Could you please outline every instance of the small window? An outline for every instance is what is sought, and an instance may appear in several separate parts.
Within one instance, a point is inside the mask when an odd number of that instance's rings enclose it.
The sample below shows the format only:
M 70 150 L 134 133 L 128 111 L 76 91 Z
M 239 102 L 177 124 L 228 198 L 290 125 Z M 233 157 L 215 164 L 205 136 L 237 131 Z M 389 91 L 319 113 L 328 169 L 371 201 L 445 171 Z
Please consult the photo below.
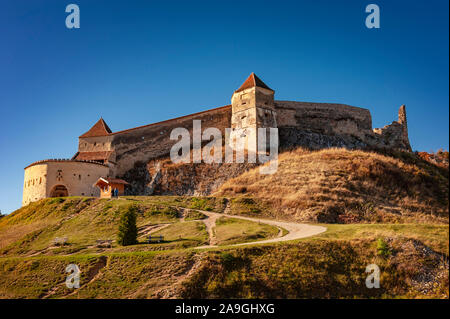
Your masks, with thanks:
M 80 176 L 79 174 L 78 179 L 81 180 L 81 175 Z

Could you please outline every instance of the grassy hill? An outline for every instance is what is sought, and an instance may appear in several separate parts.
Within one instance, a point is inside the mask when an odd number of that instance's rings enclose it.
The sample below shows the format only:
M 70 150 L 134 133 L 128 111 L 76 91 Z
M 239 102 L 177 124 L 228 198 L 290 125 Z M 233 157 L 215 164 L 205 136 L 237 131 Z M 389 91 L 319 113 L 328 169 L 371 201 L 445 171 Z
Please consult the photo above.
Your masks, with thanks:
M 178 196 L 128 196 L 114 200 L 77 197 L 43 199 L 0 219 L 0 298 L 312 298 L 449 298 L 449 283 L 448 168 L 435 165 L 413 154 L 399 153 L 387 155 L 369 152 L 332 149 L 312 152 L 300 149 L 280 155 L 278 172 L 273 175 L 260 175 L 255 169 L 227 182 L 214 196 L 204 197 Z M 213 232 L 217 246 L 204 249 L 196 249 L 209 243 L 210 235 L 204 222 L 208 211 L 212 212 L 314 222 L 327 227 L 327 231 L 311 237 L 281 243 L 259 244 L 238 247 L 229 245 L 275 237 L 286 231 L 269 225 L 218 215 Z M 122 247 L 113 242 L 111 247 L 99 244 L 97 240 L 115 240 L 120 214 L 132 206 L 136 207 L 139 244 Z M 368 289 L 365 285 L 366 265 L 376 263 L 381 269 L 381 289 Z M 65 266 L 76 263 L 81 271 L 81 287 L 75 290 L 65 287 Z M 165 236 L 162 243 L 146 243 L 149 234 Z M 67 238 L 65 245 L 55 245 L 55 238 Z
M 297 220 L 333 223 L 376 222 L 394 223 L 409 222 L 448 223 L 449 217 L 448 203 L 449 187 L 449 173 L 448 168 L 437 166 L 414 154 L 398 152 L 385 155 L 378 153 L 358 150 L 352 151 L 341 149 L 328 149 L 317 151 L 298 149 L 280 154 L 278 170 L 274 175 L 261 175 L 257 167 L 227 182 L 213 195 L 229 197 L 250 197 L 263 202 L 272 208 L 276 217 L 288 219 L 292 218 Z
M 214 210 L 223 210 L 223 199 L 216 198 L 174 197 L 176 196 L 156 197 L 124 197 L 120 199 L 100 199 L 77 197 L 46 199 L 33 203 L 16 211 L 0 220 L 0 255 L 17 256 L 55 255 L 79 253 L 95 253 L 104 251 L 104 247 L 97 247 L 97 240 L 115 240 L 121 213 L 131 206 L 136 206 L 138 211 L 137 222 L 140 245 L 125 247 L 118 246 L 114 241 L 110 252 L 175 249 L 180 249 L 204 245 L 209 242 L 209 237 L 202 219 L 206 217 L 195 209 Z M 252 241 L 274 237 L 278 234 L 278 228 L 253 222 L 228 219 L 218 223 L 215 231 L 219 245 Z M 163 236 L 164 242 L 160 244 L 145 245 L 149 234 L 153 236 Z M 65 245 L 54 245 L 55 238 L 68 238 Z
M 412 225 L 398 225 L 400 232 L 385 225 L 335 225 L 331 231 L 315 237 L 289 243 L 235 248 L 216 248 L 207 250 L 183 249 L 144 251 L 101 252 L 85 254 L 81 253 L 51 256 L 45 255 L 30 257 L 0 257 L 0 298 L 211 298 L 400 298 L 448 298 L 448 247 L 444 245 L 448 238 L 448 227 L 425 225 L 410 227 Z M 381 289 L 368 289 L 364 284 L 366 276 L 365 266 L 375 262 L 381 270 Z M 75 262 L 81 270 L 81 288 L 69 290 L 64 284 L 67 274 L 64 267 Z M 412 236 L 429 240 L 429 247 Z M 363 232 L 364 238 L 358 237 Z

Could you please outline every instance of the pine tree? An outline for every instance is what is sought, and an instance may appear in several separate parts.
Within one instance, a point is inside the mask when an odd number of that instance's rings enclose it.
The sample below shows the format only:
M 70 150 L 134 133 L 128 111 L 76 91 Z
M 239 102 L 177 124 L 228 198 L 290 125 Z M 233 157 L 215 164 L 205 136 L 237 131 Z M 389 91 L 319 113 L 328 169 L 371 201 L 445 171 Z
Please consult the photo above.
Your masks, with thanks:
M 122 213 L 119 224 L 118 241 L 119 244 L 124 246 L 136 244 L 137 242 L 137 237 L 138 233 L 136 223 L 137 214 L 136 216 L 137 207 L 133 206 L 129 206 L 127 210 Z

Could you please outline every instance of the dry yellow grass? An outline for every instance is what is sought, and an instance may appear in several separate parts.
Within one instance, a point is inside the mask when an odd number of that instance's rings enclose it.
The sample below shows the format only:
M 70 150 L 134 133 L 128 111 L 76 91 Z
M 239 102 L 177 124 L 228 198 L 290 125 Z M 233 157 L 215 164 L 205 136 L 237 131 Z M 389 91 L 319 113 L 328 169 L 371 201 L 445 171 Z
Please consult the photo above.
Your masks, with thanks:
M 214 195 L 221 196 L 248 196 L 262 199 L 283 215 L 297 220 L 327 222 L 421 222 L 448 223 L 448 169 L 438 167 L 423 160 L 414 154 L 398 153 L 395 157 L 367 151 L 339 149 L 335 148 L 316 151 L 309 151 L 301 148 L 280 154 L 278 170 L 274 175 L 261 175 L 258 168 L 249 171 L 236 178 L 227 181 Z

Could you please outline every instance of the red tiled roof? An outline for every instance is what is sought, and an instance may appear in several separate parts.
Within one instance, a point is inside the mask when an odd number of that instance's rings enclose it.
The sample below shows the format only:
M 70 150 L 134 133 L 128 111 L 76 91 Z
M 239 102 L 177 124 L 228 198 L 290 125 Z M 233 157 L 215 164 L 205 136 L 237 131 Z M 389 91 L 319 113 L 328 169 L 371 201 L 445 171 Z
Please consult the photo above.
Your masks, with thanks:
M 88 131 L 79 137 L 83 138 L 86 137 L 91 137 L 106 136 L 113 132 L 111 130 L 105 122 L 101 117 L 100 120 Z
M 268 87 L 265 83 L 252 72 L 245 82 L 243 83 L 239 89 L 234 92 L 239 92 L 249 88 L 255 87 L 259 87 L 267 89 L 273 91 L 273 90 Z
M 122 179 L 112 178 L 106 178 L 102 177 L 97 180 L 97 182 L 93 185 L 96 186 L 101 183 L 104 184 L 123 184 L 127 185 L 130 184 Z
M 79 160 L 86 160 L 90 161 L 101 160 L 107 160 L 110 155 L 113 152 L 111 151 L 98 151 L 94 152 L 79 152 L 74 158 L 74 159 Z
M 122 179 L 112 178 L 106 178 L 106 179 L 109 183 L 122 184 L 129 184 L 129 183 Z

